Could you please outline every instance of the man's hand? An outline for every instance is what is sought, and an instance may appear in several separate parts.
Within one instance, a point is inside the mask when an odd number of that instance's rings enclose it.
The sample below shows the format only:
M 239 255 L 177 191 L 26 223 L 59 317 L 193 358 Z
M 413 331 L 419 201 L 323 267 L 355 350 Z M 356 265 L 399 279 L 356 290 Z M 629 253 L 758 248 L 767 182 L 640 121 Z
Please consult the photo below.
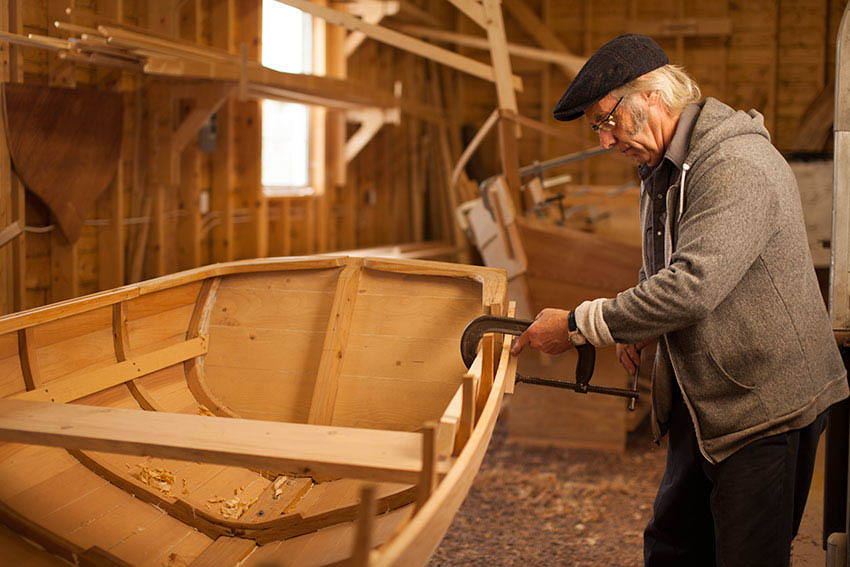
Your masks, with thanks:
M 515 341 L 511 351 L 514 356 L 518 355 L 527 345 L 548 354 L 559 354 L 568 350 L 573 346 L 569 339 L 568 318 L 570 311 L 548 308 L 539 312 L 534 321 Z
M 622 344 L 616 344 L 616 349 L 617 357 L 621 365 L 626 369 L 629 374 L 634 375 L 638 366 L 640 365 L 640 351 L 648 345 L 652 340 L 648 340 L 635 344 L 624 345 Z

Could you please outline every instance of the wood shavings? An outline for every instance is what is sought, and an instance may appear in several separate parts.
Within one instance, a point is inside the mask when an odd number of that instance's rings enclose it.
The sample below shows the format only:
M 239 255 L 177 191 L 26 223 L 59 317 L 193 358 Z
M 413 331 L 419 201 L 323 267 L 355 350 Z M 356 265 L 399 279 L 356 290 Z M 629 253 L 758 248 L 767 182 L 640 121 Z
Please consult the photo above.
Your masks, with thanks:
M 285 476 L 279 476 L 274 482 L 272 486 L 274 491 L 273 495 L 273 499 L 277 500 L 283 494 L 284 490 L 284 484 L 288 478 Z
M 233 498 L 228 499 L 217 497 L 207 501 L 212 504 L 219 503 L 223 504 L 219 509 L 219 513 L 226 518 L 235 520 L 241 517 L 253 504 L 257 502 L 258 498 L 256 497 L 248 501 L 244 501 L 237 496 Z
M 206 406 L 202 405 L 200 405 L 198 409 L 198 415 L 202 415 L 206 416 L 215 417 L 215 414 L 209 410 Z
M 133 473 L 133 476 L 148 485 L 170 495 L 176 479 L 174 473 L 164 468 L 153 468 L 142 465 L 135 465 L 139 470 Z

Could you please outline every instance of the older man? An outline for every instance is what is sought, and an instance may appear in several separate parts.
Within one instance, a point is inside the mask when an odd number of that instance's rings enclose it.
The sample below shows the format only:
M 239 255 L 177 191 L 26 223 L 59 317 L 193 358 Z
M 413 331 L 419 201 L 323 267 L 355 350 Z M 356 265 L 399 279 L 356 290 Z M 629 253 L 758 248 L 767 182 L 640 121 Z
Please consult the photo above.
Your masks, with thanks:
M 848 396 L 846 373 L 836 346 L 811 261 L 795 179 L 787 163 L 772 145 L 760 113 L 736 111 L 711 97 L 701 101 L 699 88 L 649 37 L 632 34 L 615 37 L 590 58 L 554 108 L 555 118 L 566 121 L 585 116 L 603 144 L 635 159 L 641 179 L 640 218 L 643 231 L 643 264 L 636 286 L 612 298 L 584 302 L 572 311 L 546 309 L 515 343 L 514 354 L 528 346 L 554 354 L 586 339 L 599 348 L 616 344 L 621 363 L 633 374 L 642 346 L 658 338 L 652 389 L 652 427 L 656 440 L 669 431 L 667 466 L 644 537 L 644 559 L 647 566 L 748 565 L 788 566 L 791 542 L 796 533 L 810 486 L 814 457 L 828 407 Z

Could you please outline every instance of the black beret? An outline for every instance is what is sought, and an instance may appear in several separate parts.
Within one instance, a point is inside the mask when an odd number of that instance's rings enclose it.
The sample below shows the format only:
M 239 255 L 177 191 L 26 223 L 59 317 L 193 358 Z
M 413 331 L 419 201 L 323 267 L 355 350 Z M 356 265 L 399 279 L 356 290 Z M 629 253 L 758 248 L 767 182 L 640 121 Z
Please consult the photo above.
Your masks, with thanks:
M 554 118 L 561 121 L 569 121 L 580 117 L 586 109 L 602 99 L 610 92 L 653 70 L 668 64 L 668 57 L 656 42 L 650 37 L 639 34 L 623 34 L 611 40 L 601 47 L 589 58 L 553 109 Z

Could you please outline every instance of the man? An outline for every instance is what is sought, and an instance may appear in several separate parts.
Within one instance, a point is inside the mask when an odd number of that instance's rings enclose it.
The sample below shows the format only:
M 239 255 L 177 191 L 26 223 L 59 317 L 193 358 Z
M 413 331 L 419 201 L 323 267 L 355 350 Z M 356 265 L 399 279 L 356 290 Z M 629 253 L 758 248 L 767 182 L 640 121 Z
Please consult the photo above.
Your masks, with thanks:
M 604 146 L 634 158 L 641 178 L 640 217 L 643 233 L 643 265 L 636 285 L 613 298 L 584 302 L 571 312 L 545 308 L 512 348 L 517 355 L 526 345 L 555 355 L 586 339 L 599 348 L 616 344 L 621 363 L 633 374 L 643 345 L 659 339 L 652 385 L 652 428 L 656 440 L 669 431 L 667 466 L 644 537 L 644 562 L 648 566 L 749 565 L 786 566 L 810 486 L 815 451 L 828 407 L 848 396 L 847 380 L 812 266 L 795 179 L 789 167 L 770 141 L 760 113 L 735 111 L 711 97 L 701 101 L 698 86 L 679 68 L 671 65 L 661 48 L 647 36 L 629 34 L 612 39 L 590 58 L 554 108 L 555 118 L 566 122 L 585 115 Z

